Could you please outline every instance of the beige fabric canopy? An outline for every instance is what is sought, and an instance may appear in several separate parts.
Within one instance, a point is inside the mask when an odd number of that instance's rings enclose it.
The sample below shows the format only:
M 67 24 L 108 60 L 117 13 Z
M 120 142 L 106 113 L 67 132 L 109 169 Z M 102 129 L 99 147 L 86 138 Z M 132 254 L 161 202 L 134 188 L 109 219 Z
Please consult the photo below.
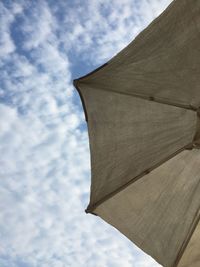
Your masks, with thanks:
M 199 110 L 200 102 L 200 0 L 174 0 L 171 5 L 124 49 L 107 63 L 93 72 L 75 81 L 74 84 L 78 90 L 82 101 L 88 126 L 90 143 L 92 178 L 90 203 L 86 211 L 101 217 L 125 235 L 144 251 L 150 255 L 159 263 L 166 267 L 200 267 L 200 152 L 199 148 L 200 140 L 200 114 Z

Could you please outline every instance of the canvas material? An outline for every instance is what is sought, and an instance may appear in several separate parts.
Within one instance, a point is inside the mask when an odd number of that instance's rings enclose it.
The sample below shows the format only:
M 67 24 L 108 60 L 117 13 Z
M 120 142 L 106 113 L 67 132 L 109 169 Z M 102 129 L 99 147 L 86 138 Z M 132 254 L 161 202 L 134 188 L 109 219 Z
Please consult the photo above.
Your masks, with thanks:
M 125 184 L 137 176 L 145 172 L 172 155 L 174 153 L 192 142 L 196 127 L 196 112 L 154 102 L 153 102 L 111 92 L 87 88 L 82 87 L 82 92 L 87 109 L 89 135 L 90 139 L 92 178 L 90 207 L 106 196 Z
M 130 44 L 100 69 L 76 81 L 75 85 L 79 91 L 88 122 L 91 156 L 92 181 L 91 186 L 91 196 L 88 211 L 97 214 L 122 232 L 131 240 L 165 267 L 173 267 L 200 266 L 198 249 L 200 245 L 199 207 L 200 203 L 199 175 L 200 149 L 184 150 L 187 146 L 191 148 L 195 143 L 199 144 L 199 119 L 197 115 L 200 104 L 200 48 L 200 0 L 176 0 Z
M 189 238 L 191 234 L 193 224 L 198 218 L 198 212 L 200 204 L 200 150 L 193 150 L 191 151 L 184 151 L 162 165 L 117 194 L 104 202 L 93 211 L 119 230 L 137 245 L 154 258 L 158 262 L 166 267 L 178 266 L 179 267 L 200 266 L 199 247 L 200 249 L 200 231 L 196 232 L 196 236 L 190 240 L 193 242 L 186 247 L 185 254 L 178 265 L 180 255 L 184 255 L 185 237 Z
M 199 267 L 200 265 L 200 224 L 199 222 L 190 240 L 180 261 L 178 265 L 178 267 L 191 267 L 189 266 L 195 267 Z

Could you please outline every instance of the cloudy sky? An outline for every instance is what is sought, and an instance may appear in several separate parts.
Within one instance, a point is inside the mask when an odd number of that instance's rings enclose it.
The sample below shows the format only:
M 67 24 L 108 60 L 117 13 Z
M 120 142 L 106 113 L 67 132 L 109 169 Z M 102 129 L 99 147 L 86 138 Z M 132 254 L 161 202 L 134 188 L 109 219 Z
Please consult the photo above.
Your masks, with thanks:
M 123 48 L 145 27 L 167 7 L 171 0 L 43 0 L 39 1 L 1 0 L 0 7 L 0 183 L 0 267 L 155 267 L 159 266 L 153 259 L 146 255 L 115 229 L 96 216 L 86 215 L 84 211 L 88 203 L 90 182 L 90 160 L 87 129 L 79 97 L 72 84 L 72 80 L 87 73 L 107 61 Z

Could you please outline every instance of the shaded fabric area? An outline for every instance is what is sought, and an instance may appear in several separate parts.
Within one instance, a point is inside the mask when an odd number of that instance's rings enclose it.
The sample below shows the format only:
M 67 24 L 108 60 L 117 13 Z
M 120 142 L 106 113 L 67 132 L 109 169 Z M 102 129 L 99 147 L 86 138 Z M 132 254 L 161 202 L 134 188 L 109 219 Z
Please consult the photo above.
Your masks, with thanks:
M 82 92 L 86 103 L 88 120 L 92 165 L 91 163 L 92 171 L 91 206 L 99 201 L 110 193 L 122 186 L 135 177 L 147 171 L 183 147 L 192 142 L 196 126 L 196 115 L 194 111 L 187 110 L 175 107 L 115 93 L 83 87 Z
M 75 85 L 79 91 L 87 119 L 90 143 L 92 177 L 90 202 L 87 211 L 98 215 L 115 227 L 141 248 L 165 267 L 181 267 L 192 266 L 196 267 L 200 265 L 200 227 L 199 223 L 200 213 L 200 149 L 185 150 L 189 148 L 199 147 L 200 125 L 199 117 L 200 95 L 199 85 L 200 81 L 200 1 L 194 0 L 176 0 L 130 44 L 106 64 L 97 70 L 75 81 Z
M 200 246 L 200 224 L 199 222 L 190 241 L 181 259 L 179 265 L 178 263 L 178 267 L 188 267 L 186 266 L 199 267 L 200 265 L 200 252 L 199 254 Z M 198 215 L 199 217 L 199 214 Z
M 94 211 L 106 221 L 114 226 L 118 229 L 141 248 L 156 259 L 160 263 L 168 267 L 173 266 L 182 248 L 185 238 L 190 232 L 194 217 L 196 218 L 200 202 L 200 175 L 200 150 L 193 150 L 191 151 L 185 151 L 181 153 L 131 185 L 100 205 Z M 194 266 L 192 262 L 197 260 L 194 256 L 195 252 L 198 257 L 198 264 L 200 264 L 199 257 L 200 238 L 198 230 L 193 243 L 187 247 L 189 249 L 179 266 Z M 185 264 L 184 261 L 191 264 Z M 194 254 L 190 254 L 192 250 Z

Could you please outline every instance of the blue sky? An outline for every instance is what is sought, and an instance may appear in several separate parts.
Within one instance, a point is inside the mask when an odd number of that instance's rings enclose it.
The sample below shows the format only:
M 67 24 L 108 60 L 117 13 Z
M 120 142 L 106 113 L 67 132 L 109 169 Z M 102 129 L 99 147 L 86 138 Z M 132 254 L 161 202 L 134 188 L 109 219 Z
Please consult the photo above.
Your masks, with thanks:
M 90 160 L 87 130 L 79 97 L 72 84 L 72 80 L 87 73 L 107 61 L 123 48 L 145 27 L 167 7 L 171 0 L 90 0 L 70 0 L 12 1 L 6 0 L 0 2 L 0 158 L 0 176 L 1 180 L 0 193 L 0 267 L 131 267 L 155 267 L 159 266 L 155 261 L 146 255 L 115 229 L 96 216 L 86 215 L 84 211 L 89 199 L 90 175 Z

